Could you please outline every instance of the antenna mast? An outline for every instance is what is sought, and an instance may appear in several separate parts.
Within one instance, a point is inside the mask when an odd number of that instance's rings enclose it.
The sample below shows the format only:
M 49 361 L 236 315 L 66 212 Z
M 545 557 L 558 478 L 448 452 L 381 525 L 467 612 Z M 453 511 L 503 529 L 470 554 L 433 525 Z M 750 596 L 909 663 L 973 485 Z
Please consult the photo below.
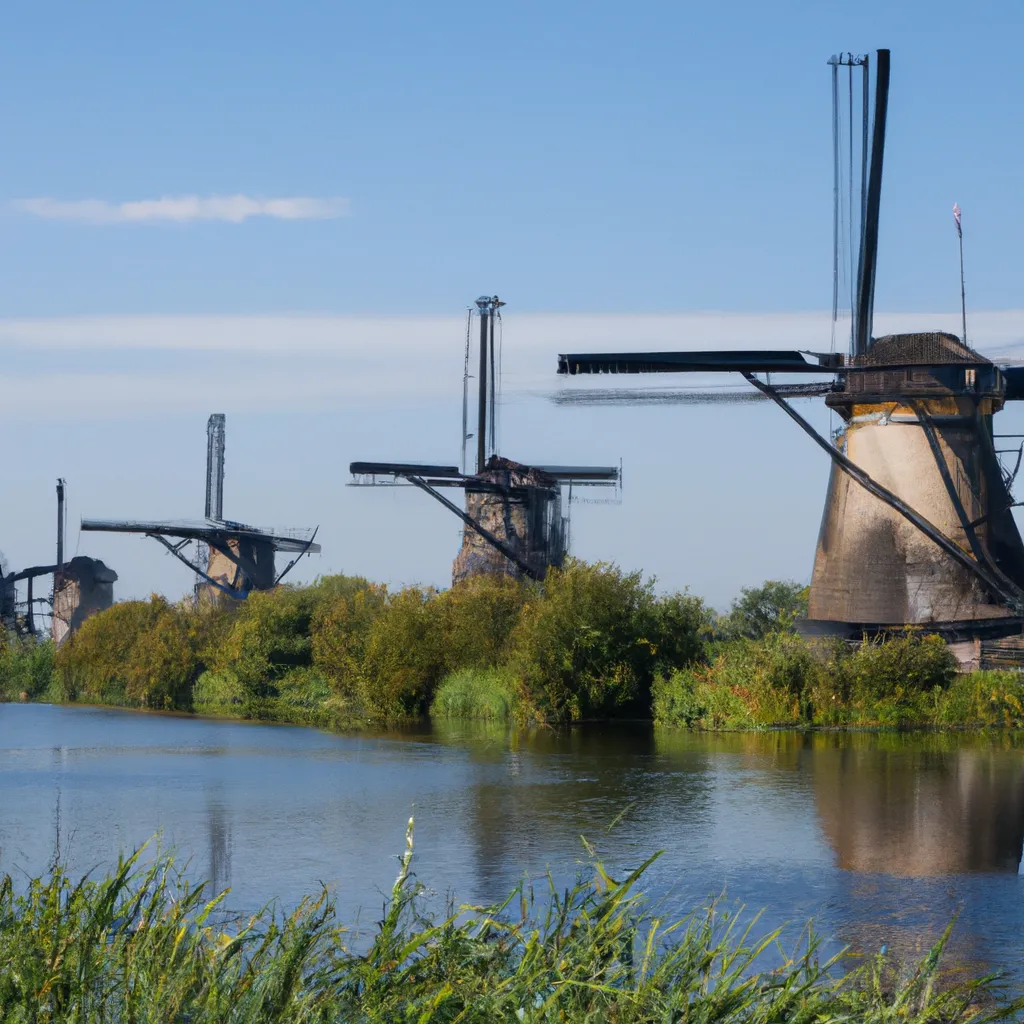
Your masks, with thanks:
M 207 429 L 208 441 L 205 518 L 217 521 L 223 521 L 223 500 L 226 427 L 224 414 L 213 414 L 209 417 Z
M 471 435 L 468 432 L 468 397 L 469 369 L 471 338 L 472 308 L 467 312 L 467 318 L 464 361 L 461 448 L 461 459 L 460 468 L 464 474 L 466 470 L 466 451 L 467 441 Z
M 59 569 L 64 565 L 65 516 L 65 478 L 58 478 L 56 486 L 57 506 L 57 534 L 56 563 Z
M 959 243 L 960 272 L 961 282 L 962 328 L 962 340 L 965 347 L 967 347 L 966 312 L 963 248 L 961 217 L 961 212 L 958 203 L 954 203 L 953 212 Z
M 482 473 L 486 465 L 489 440 L 492 451 L 494 446 L 495 393 L 494 320 L 498 309 L 505 304 L 496 296 L 480 296 L 476 301 L 480 319 L 479 354 L 477 449 L 477 473 Z M 490 371 L 490 382 L 487 376 Z

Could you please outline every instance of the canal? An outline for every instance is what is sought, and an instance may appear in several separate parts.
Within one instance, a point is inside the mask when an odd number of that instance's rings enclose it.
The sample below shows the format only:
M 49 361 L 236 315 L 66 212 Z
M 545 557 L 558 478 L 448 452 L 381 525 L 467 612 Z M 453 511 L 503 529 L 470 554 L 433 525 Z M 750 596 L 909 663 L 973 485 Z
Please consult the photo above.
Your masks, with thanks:
M 371 928 L 393 879 L 409 813 L 415 813 L 416 872 L 441 908 L 448 892 L 461 901 L 497 900 L 524 876 L 568 883 L 587 865 L 581 836 L 594 845 L 614 874 L 662 850 L 645 887 L 663 914 L 680 914 L 712 896 L 765 913 L 767 924 L 813 922 L 831 944 L 917 956 L 958 915 L 952 955 L 977 969 L 1006 968 L 1024 980 L 1024 878 L 1018 874 L 1024 836 L 1024 739 L 1011 736 L 771 733 L 709 736 L 660 731 L 645 725 L 518 733 L 485 726 L 436 726 L 415 731 L 341 737 L 307 729 L 87 708 L 0 704 L 0 870 L 21 878 L 44 871 L 56 852 L 77 872 L 103 867 L 152 837 L 190 861 L 189 874 L 231 889 L 230 906 L 248 911 L 276 898 L 289 907 L 324 881 L 335 889 L 342 919 Z

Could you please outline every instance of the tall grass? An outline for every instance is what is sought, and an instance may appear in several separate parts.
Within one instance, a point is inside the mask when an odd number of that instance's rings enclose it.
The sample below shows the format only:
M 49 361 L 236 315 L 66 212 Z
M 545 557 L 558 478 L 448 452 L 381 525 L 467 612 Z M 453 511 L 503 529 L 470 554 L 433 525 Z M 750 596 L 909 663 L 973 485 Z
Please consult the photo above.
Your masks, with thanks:
M 534 1022 L 823 1022 L 827 1021 L 980 1022 L 1007 1018 L 1022 1010 L 993 977 L 953 982 L 940 971 L 947 934 L 918 966 L 902 972 L 878 956 L 855 963 L 843 955 L 824 958 L 820 941 L 808 928 L 785 950 L 783 933 L 757 934 L 755 917 L 746 924 L 713 903 L 672 924 L 652 916 L 639 888 L 649 861 L 618 880 L 596 863 L 593 878 L 561 892 L 551 882 L 539 895 L 523 884 L 498 906 L 463 906 L 438 919 L 425 914 L 422 889 L 412 875 L 412 821 L 397 879 L 374 932 L 356 951 L 337 922 L 329 893 L 320 892 L 286 915 L 272 908 L 225 924 L 224 897 L 189 884 L 168 858 L 144 867 L 138 855 L 121 861 L 108 878 L 74 880 L 59 866 L 18 894 L 10 876 L 0 880 L 0 1020 L 52 1024 L 152 1024 L 168 1022 Z
M 55 646 L 51 640 L 38 640 L 32 637 L 19 638 L 7 633 L 0 626 L 0 700 L 36 699 L 54 696 L 54 668 Z
M 507 669 L 490 668 L 486 669 L 463 669 L 450 674 L 440 684 L 430 708 L 430 717 L 507 722 L 516 718 L 519 707 L 515 689 L 515 674 Z

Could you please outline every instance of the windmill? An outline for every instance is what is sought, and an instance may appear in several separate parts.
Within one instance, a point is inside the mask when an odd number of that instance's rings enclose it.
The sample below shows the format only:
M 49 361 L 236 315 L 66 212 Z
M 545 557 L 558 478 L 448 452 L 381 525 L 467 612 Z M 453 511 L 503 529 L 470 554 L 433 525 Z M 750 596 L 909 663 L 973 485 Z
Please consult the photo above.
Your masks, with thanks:
M 155 539 L 204 581 L 198 592 L 199 601 L 244 600 L 252 590 L 269 590 L 276 586 L 304 555 L 321 552 L 320 546 L 314 542 L 317 530 L 268 531 L 223 518 L 224 455 L 225 451 L 225 415 L 212 413 L 207 424 L 207 464 L 205 518 L 198 520 L 147 521 L 82 519 L 82 531 L 142 534 Z M 280 573 L 276 571 L 275 556 L 279 552 L 294 556 Z M 193 543 L 197 549 L 191 560 L 185 553 Z
M 1024 367 L 997 365 L 970 348 L 966 339 L 939 331 L 871 337 L 889 76 L 889 51 L 878 50 L 870 163 L 867 171 L 867 57 L 832 58 L 834 103 L 837 67 L 862 68 L 865 95 L 860 212 L 860 246 L 855 295 L 851 303 L 851 352 L 744 351 L 560 354 L 559 374 L 728 372 L 741 374 L 758 393 L 778 405 L 833 461 L 813 568 L 806 633 L 856 638 L 922 625 L 955 644 L 961 662 L 975 664 L 986 655 L 1024 662 L 1024 546 L 1011 512 L 1013 476 L 999 464 L 992 418 L 1008 401 L 1024 399 Z M 787 399 L 819 394 L 843 421 L 834 443 L 819 434 Z M 792 374 L 819 378 L 803 385 L 773 381 L 773 376 Z M 838 147 L 836 142 L 836 223 L 840 209 Z
M 100 560 L 77 555 L 66 562 L 64 555 L 66 482 L 59 478 L 56 485 L 57 507 L 57 529 L 56 560 L 54 564 L 32 566 L 16 572 L 8 572 L 6 565 L 0 557 L 0 624 L 25 635 L 38 636 L 42 631 L 36 615 L 36 604 L 51 608 L 50 633 L 59 645 L 89 617 L 113 605 L 113 584 L 118 578 L 117 573 Z M 51 597 L 36 597 L 34 593 L 35 580 L 48 576 L 53 576 L 53 591 Z M 16 585 L 20 582 L 27 584 L 23 615 L 17 615 Z
M 496 454 L 496 399 L 498 371 L 495 355 L 495 324 L 500 322 L 500 308 L 506 304 L 494 296 L 480 296 L 468 313 L 464 370 L 463 421 L 463 467 L 381 462 L 354 462 L 349 465 L 356 486 L 412 485 L 428 493 L 464 523 L 462 545 L 453 565 L 453 584 L 477 574 L 504 574 L 541 580 L 549 567 L 562 564 L 568 549 L 568 516 L 563 510 L 563 489 L 581 486 L 617 487 L 621 477 L 619 467 L 587 467 L 556 465 L 527 466 Z M 474 315 L 479 321 L 477 349 L 477 419 L 475 435 L 468 433 L 471 335 Z M 470 438 L 476 441 L 475 473 L 465 472 L 465 444 Z M 443 487 L 465 490 L 465 510 L 440 492 Z

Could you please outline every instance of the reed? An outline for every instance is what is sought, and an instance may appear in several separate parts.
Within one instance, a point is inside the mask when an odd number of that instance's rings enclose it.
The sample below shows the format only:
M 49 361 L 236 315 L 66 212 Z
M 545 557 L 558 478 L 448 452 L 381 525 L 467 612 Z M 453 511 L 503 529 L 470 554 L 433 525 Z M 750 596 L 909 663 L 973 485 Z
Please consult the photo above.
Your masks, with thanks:
M 0 1020 L 41 1024 L 164 1024 L 168 1022 L 555 1022 L 722 1022 L 823 1021 L 979 1022 L 1008 1019 L 1023 1010 L 995 977 L 951 981 L 941 968 L 948 931 L 919 965 L 905 971 L 878 956 L 857 962 L 845 954 L 824 958 L 820 941 L 808 927 L 787 951 L 783 932 L 759 933 L 756 917 L 745 921 L 714 902 L 671 924 L 654 916 L 640 889 L 649 861 L 618 880 L 595 862 L 592 877 L 562 892 L 549 880 L 539 893 L 524 883 L 498 906 L 462 906 L 437 919 L 425 912 L 422 888 L 412 875 L 412 821 L 397 879 L 373 935 L 361 937 L 358 951 L 337 921 L 330 894 L 322 890 L 288 914 L 269 906 L 247 918 L 230 917 L 224 909 L 226 896 L 190 884 L 169 857 L 146 866 L 136 852 L 103 879 L 73 879 L 60 865 L 18 890 L 10 876 L 0 879 Z

